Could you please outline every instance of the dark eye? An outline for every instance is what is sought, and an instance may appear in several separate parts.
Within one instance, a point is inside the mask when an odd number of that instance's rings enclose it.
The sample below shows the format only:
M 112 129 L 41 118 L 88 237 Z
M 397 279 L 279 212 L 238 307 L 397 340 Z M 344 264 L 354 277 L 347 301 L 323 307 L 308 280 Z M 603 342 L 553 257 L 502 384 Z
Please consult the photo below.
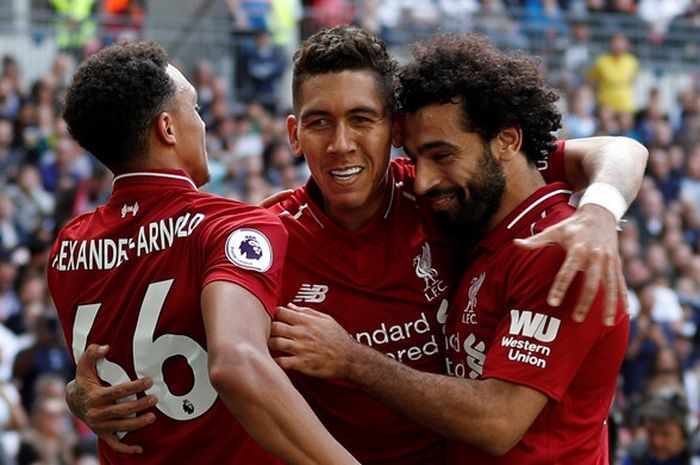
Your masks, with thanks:
M 329 121 L 324 118 L 317 118 L 319 119 L 314 119 L 307 122 L 306 126 L 314 128 L 323 127 L 327 125 Z
M 371 122 L 372 121 L 370 118 L 363 116 L 361 116 L 357 115 L 359 116 L 355 116 L 352 118 L 352 122 L 355 124 L 366 124 Z

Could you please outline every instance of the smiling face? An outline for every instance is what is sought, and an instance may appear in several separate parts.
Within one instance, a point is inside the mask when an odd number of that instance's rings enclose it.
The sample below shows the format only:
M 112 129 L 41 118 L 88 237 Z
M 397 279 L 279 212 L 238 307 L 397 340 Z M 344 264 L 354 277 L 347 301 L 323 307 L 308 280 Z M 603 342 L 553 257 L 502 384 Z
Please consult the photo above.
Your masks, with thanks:
M 415 190 L 420 195 L 425 195 L 430 201 L 432 209 L 440 216 L 445 217 L 449 225 L 460 234 L 471 234 L 484 228 L 500 207 L 506 184 L 505 176 L 502 167 L 491 152 L 490 146 L 474 132 L 468 132 L 461 126 L 461 108 L 459 104 L 450 103 L 427 106 L 405 116 L 402 133 L 404 148 L 416 165 Z
M 376 76 L 370 71 L 357 70 L 316 75 L 305 80 L 301 85 L 295 116 L 290 116 L 288 120 L 288 133 L 291 146 L 297 156 L 305 156 L 313 178 L 321 190 L 328 215 L 346 229 L 355 230 L 365 225 L 381 205 L 385 191 L 387 170 L 390 156 L 392 124 L 380 92 Z

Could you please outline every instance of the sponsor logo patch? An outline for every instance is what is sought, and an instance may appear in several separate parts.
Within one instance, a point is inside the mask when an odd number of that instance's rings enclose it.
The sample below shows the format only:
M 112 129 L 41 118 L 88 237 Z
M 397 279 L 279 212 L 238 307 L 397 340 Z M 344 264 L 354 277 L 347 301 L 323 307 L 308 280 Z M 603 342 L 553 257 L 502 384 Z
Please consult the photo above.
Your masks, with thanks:
M 271 266 L 273 262 L 273 257 L 272 248 L 269 241 L 265 235 L 254 229 L 242 228 L 233 232 L 227 240 L 225 249 L 227 258 L 234 264 L 242 268 L 263 272 L 267 271 Z

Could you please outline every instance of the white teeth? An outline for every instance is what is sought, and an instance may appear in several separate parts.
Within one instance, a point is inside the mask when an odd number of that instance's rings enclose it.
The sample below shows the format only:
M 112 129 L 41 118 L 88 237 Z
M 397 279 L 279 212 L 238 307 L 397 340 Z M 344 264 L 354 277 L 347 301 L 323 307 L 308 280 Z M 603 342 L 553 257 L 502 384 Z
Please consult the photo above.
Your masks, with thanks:
M 348 168 L 340 170 L 331 170 L 330 172 L 333 176 L 344 177 L 348 177 L 358 173 L 362 170 L 360 167 L 350 167 L 352 168 Z

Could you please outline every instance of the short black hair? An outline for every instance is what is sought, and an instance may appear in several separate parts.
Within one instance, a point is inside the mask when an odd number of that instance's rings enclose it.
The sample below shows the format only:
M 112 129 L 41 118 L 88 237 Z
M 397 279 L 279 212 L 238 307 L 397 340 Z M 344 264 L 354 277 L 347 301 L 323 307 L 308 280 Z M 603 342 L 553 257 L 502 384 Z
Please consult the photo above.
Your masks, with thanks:
M 293 76 L 292 85 L 294 111 L 298 110 L 301 86 L 309 78 L 317 75 L 340 72 L 350 70 L 355 71 L 368 70 L 375 73 L 386 109 L 392 115 L 395 108 L 395 94 L 397 63 L 390 55 L 386 45 L 381 39 L 358 27 L 347 25 L 341 25 L 330 28 L 324 29 L 310 36 L 295 53 L 293 57 Z M 352 92 L 352 88 L 347 91 Z
M 522 54 L 507 54 L 496 49 L 484 38 L 475 34 L 462 35 L 438 33 L 424 42 L 415 44 L 412 48 L 412 59 L 399 72 L 399 103 L 403 112 L 411 113 L 433 104 L 460 103 L 462 108 L 464 130 L 476 132 L 485 142 L 491 141 L 499 131 L 508 127 L 520 127 L 523 134 L 522 150 L 531 163 L 536 163 L 555 149 L 553 132 L 561 127 L 561 116 L 555 104 L 559 96 L 547 86 L 536 65 Z
M 146 154 L 148 139 L 148 130 L 157 114 L 164 110 L 175 98 L 175 83 L 167 73 L 168 57 L 163 48 L 155 42 L 142 41 L 137 43 L 118 44 L 103 49 L 85 60 L 78 69 L 67 91 L 63 116 L 73 137 L 87 150 L 113 171 L 125 168 Z

